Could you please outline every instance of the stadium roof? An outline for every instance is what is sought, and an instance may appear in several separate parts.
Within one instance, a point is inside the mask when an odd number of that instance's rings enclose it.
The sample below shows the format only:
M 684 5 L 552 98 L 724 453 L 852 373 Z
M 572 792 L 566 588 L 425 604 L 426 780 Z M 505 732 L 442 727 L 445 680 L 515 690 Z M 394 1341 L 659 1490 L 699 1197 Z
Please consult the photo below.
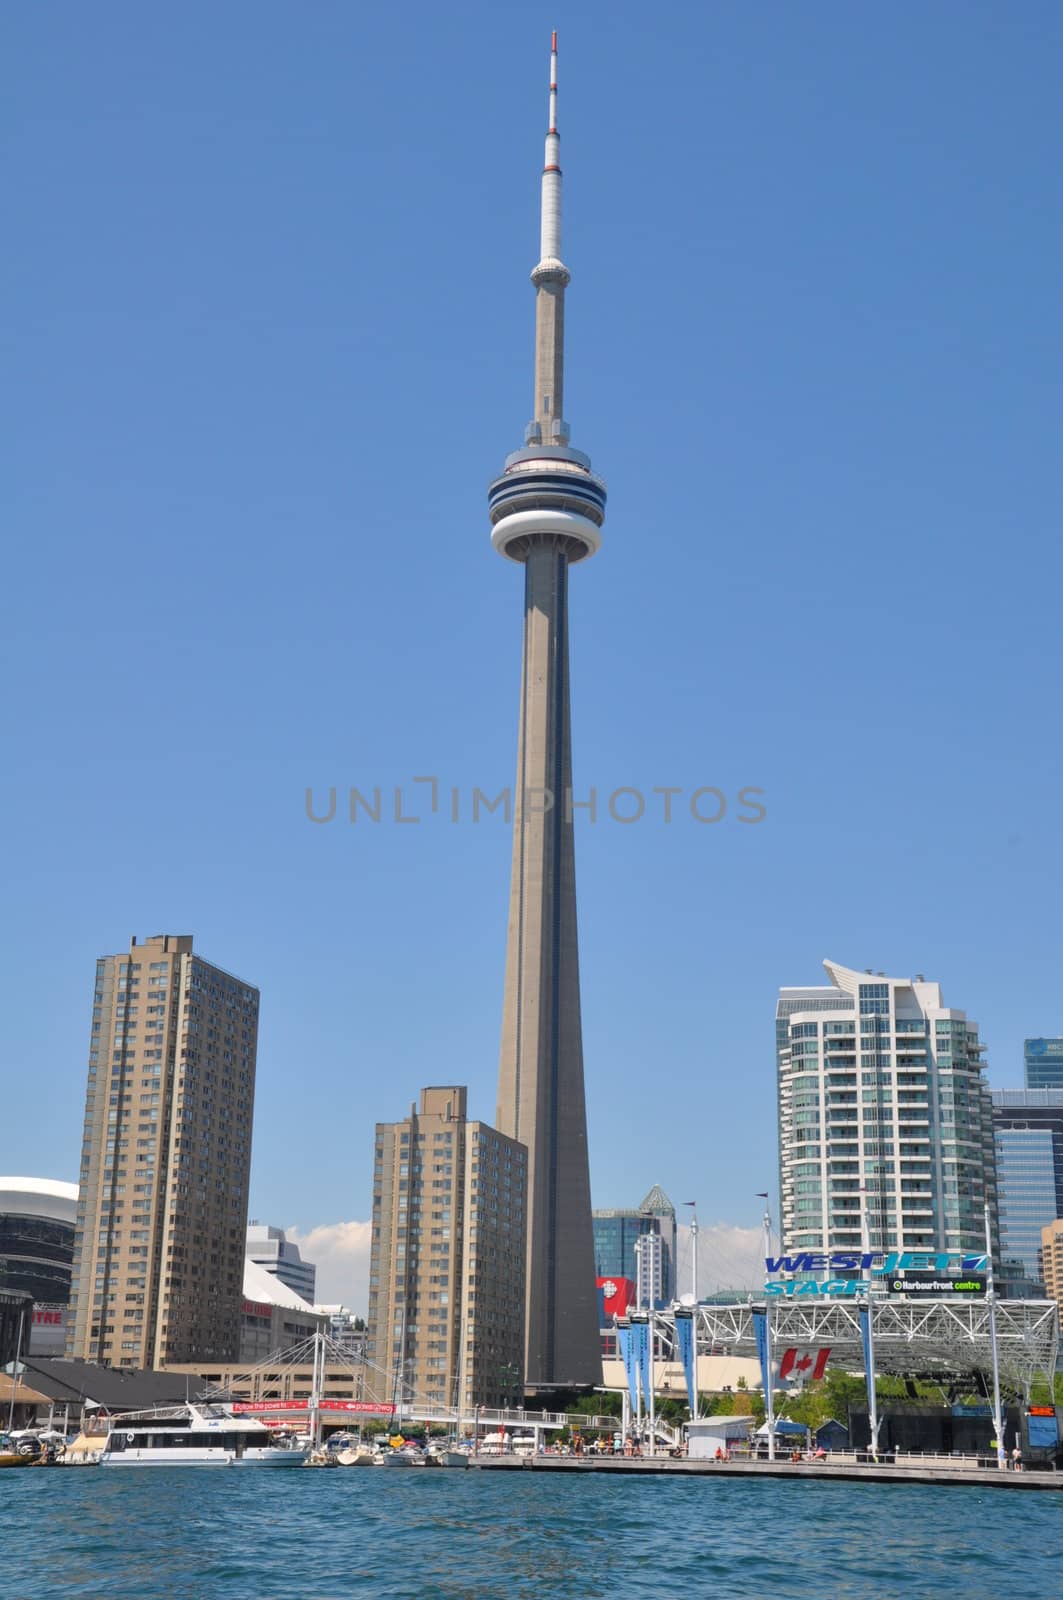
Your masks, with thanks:
M 0 1214 L 32 1215 L 75 1224 L 79 1189 L 77 1185 L 53 1179 L 22 1176 L 0 1176 Z

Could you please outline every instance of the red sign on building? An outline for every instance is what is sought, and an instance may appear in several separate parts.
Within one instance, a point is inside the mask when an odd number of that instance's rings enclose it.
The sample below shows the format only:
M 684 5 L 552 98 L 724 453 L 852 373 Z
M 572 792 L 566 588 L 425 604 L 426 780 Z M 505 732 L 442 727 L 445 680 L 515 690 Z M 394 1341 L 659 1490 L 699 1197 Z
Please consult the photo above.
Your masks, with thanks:
M 621 1317 L 626 1315 L 629 1308 L 635 1303 L 636 1287 L 635 1281 L 625 1277 L 598 1277 L 596 1281 L 600 1298 L 603 1321 L 599 1324 L 604 1327 L 614 1316 Z

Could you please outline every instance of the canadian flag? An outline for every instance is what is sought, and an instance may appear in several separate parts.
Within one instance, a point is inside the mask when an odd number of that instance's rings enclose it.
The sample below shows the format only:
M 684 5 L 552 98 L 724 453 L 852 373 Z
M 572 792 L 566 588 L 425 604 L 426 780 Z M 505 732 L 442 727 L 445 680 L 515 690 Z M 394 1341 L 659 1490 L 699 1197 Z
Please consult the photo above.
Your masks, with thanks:
M 779 1372 L 779 1380 L 792 1379 L 800 1379 L 806 1381 L 817 1381 L 822 1378 L 831 1352 L 831 1347 L 809 1348 L 796 1347 L 785 1350 L 780 1361 Z

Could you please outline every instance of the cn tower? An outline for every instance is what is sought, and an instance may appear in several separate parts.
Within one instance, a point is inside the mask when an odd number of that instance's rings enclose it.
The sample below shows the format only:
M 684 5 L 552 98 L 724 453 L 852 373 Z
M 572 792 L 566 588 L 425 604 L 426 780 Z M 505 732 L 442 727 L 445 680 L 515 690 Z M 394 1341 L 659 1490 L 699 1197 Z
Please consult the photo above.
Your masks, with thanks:
M 534 415 L 525 432 L 525 446 L 506 457 L 503 473 L 488 488 L 492 543 L 502 556 L 525 567 L 523 654 L 512 869 L 497 1118 L 497 1128 L 529 1147 L 526 1339 L 526 1382 L 531 1386 L 600 1384 L 601 1366 L 593 1246 L 581 1027 L 573 824 L 568 633 L 568 569 L 599 549 L 607 493 L 585 454 L 571 447 L 563 408 L 564 300 L 570 274 L 561 257 L 562 182 L 557 114 L 557 32 L 551 42 L 549 116 L 542 181 L 540 259 L 530 275 L 536 292 Z

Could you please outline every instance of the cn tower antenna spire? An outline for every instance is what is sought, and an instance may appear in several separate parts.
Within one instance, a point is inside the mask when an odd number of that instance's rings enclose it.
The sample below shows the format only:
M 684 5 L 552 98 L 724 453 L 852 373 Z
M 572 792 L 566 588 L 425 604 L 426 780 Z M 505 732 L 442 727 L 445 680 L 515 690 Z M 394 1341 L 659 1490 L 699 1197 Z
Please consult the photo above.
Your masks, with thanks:
M 564 322 L 564 292 L 571 276 L 561 257 L 562 177 L 560 162 L 560 138 L 557 125 L 557 30 L 551 36 L 549 111 L 541 189 L 540 258 L 530 277 L 537 291 L 536 312 L 535 397 L 533 418 L 528 430 L 528 442 L 539 440 L 546 444 L 567 445 L 569 434 L 563 411 Z
M 541 198 L 541 263 L 561 261 L 561 209 L 562 177 L 560 163 L 560 139 L 557 123 L 557 30 L 551 36 L 549 108 Z

